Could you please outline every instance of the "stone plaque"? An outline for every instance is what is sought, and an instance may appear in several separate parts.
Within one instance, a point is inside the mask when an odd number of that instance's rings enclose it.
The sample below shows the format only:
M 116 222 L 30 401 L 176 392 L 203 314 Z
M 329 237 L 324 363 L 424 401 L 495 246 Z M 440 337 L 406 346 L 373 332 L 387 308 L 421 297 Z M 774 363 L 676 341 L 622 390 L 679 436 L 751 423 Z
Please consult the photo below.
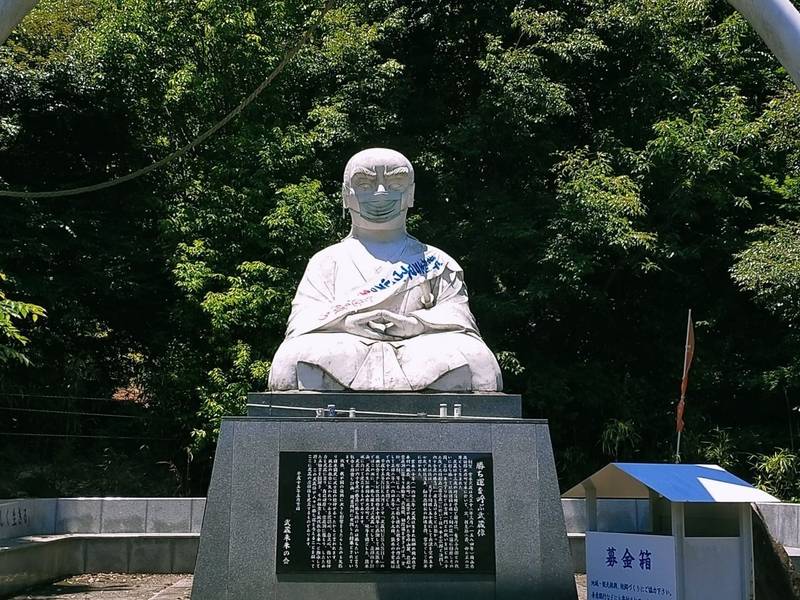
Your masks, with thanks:
M 495 573 L 492 454 L 488 453 L 280 452 L 276 572 L 281 573 L 339 572 Z

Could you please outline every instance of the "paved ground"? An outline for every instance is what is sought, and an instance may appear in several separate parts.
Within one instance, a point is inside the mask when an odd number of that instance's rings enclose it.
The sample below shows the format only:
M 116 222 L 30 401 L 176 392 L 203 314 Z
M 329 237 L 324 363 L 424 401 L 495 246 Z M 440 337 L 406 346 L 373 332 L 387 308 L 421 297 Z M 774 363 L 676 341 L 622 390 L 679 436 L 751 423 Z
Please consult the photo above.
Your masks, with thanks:
M 177 575 L 123 574 L 105 573 L 107 574 L 83 575 L 74 577 L 34 590 L 27 594 L 15 596 L 11 600 L 189 600 L 191 591 L 192 575 Z M 586 575 L 576 575 L 576 582 L 578 593 L 578 600 L 586 600 Z
M 40 587 L 25 594 L 14 596 L 12 600 L 189 600 L 191 590 L 191 575 L 135 574 L 125 574 L 106 573 L 102 574 L 80 575 L 49 585 Z

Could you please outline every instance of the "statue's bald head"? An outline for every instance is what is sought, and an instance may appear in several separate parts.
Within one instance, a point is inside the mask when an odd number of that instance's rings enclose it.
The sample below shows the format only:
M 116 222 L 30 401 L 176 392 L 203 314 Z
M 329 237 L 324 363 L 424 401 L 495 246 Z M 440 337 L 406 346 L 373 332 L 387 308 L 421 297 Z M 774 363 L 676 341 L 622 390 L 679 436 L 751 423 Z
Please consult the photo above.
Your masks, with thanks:
M 414 170 L 409 160 L 403 155 L 395 150 L 384 148 L 370 148 L 357 153 L 348 161 L 344 172 L 342 193 L 343 207 L 349 209 L 353 224 L 365 229 L 390 230 L 404 228 L 407 209 L 413 205 L 414 197 Z
M 355 170 L 359 167 L 370 171 L 375 172 L 377 166 L 384 166 L 388 173 L 398 169 L 405 168 L 409 176 L 409 183 L 414 183 L 414 172 L 413 167 L 408 159 L 402 154 L 396 150 L 385 148 L 368 148 L 357 153 L 350 158 L 345 168 L 343 182 L 346 185 L 351 185 L 351 180 Z

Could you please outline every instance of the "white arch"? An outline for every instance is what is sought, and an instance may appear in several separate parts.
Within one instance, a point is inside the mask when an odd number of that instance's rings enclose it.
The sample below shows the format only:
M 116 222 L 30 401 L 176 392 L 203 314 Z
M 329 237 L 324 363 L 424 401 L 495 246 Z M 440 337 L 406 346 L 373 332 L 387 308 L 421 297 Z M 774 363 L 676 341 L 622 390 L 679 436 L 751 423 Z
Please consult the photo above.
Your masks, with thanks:
M 728 0 L 728 2 L 744 16 L 787 71 L 796 85 L 800 88 L 800 13 L 789 0 Z
M 38 0 L 0 0 L 0 44 L 4 43 L 7 38 L 16 25 L 29 13 L 38 2 Z

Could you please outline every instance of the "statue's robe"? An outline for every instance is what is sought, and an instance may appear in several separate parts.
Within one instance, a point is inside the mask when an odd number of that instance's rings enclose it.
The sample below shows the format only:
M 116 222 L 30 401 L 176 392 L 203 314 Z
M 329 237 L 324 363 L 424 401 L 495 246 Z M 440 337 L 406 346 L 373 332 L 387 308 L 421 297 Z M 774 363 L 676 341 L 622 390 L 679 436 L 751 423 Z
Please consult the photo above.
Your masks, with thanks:
M 390 390 L 497 391 L 503 387 L 497 360 L 482 340 L 469 307 L 462 269 L 450 256 L 409 236 L 398 256 L 391 261 L 378 260 L 356 239 L 348 238 L 317 253 L 309 262 L 294 299 L 285 339 L 274 357 L 270 378 L 270 390 L 316 389 Z M 344 331 L 342 324 L 346 316 L 380 309 L 415 317 L 425 326 L 424 334 L 404 339 L 376 340 Z

